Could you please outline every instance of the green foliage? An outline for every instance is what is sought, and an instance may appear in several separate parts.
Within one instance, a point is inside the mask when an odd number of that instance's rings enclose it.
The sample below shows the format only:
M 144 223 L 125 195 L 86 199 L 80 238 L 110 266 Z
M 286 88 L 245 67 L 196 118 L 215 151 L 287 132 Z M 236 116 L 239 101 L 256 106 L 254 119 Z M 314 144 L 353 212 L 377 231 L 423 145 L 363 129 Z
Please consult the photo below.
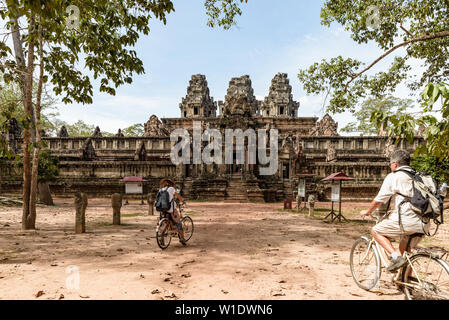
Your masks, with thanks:
M 91 124 L 88 124 L 81 120 L 79 120 L 73 124 L 69 124 L 65 122 L 61 121 L 59 124 L 65 126 L 69 134 L 69 136 L 74 137 L 90 137 L 93 135 L 96 126 Z M 103 137 L 110 137 L 115 135 L 113 134 L 105 131 L 101 131 Z
M 166 23 L 166 15 L 174 10 L 172 1 L 168 0 L 146 1 L 75 0 L 33 1 L 21 0 L 13 2 L 8 0 L 8 8 L 3 2 L 0 11 L 0 16 L 6 21 L 17 16 L 29 18 L 33 15 L 38 17 L 45 31 L 44 37 L 45 80 L 49 80 L 53 86 L 54 94 L 62 96 L 62 103 L 92 103 L 93 90 L 91 80 L 83 71 L 89 71 L 100 84 L 99 90 L 114 95 L 117 87 L 126 83 L 132 83 L 132 74 L 140 74 L 144 72 L 143 63 L 132 48 L 136 43 L 140 35 L 148 35 L 150 31 L 150 23 L 153 18 Z M 5 73 L 4 81 L 18 81 L 17 69 L 15 60 L 9 58 L 12 50 L 5 45 L 0 46 L 0 57 L 4 57 L 5 62 L 1 66 L 0 71 Z M 80 9 L 79 16 L 80 25 L 78 30 L 71 28 L 68 22 L 72 16 L 66 10 L 69 5 L 75 5 Z M 23 30 L 24 46 L 31 40 L 35 40 L 35 34 L 30 35 Z M 6 28 L 12 30 L 12 25 L 7 23 Z
M 47 149 L 42 150 L 39 158 L 38 171 L 38 181 L 43 182 L 47 182 L 54 181 L 59 174 L 59 162 L 58 158 L 51 156 L 51 151 Z
M 416 135 L 416 130 L 419 126 L 422 130 L 422 135 L 427 143 L 419 145 L 416 151 L 416 155 L 430 156 L 434 156 L 440 161 L 445 162 L 449 162 L 449 85 L 444 82 L 439 84 L 429 84 L 424 91 L 422 95 L 424 102 L 422 111 L 414 115 L 395 115 L 385 118 L 393 124 L 389 129 L 389 135 L 397 138 L 397 140 L 406 139 L 412 143 Z
M 14 118 L 21 124 L 22 128 L 29 125 L 30 121 L 25 118 L 25 115 L 23 103 L 19 86 L 15 83 L 3 83 L 0 78 L 0 117 L 4 118 L 0 121 L 5 124 L 0 128 L 0 132 L 6 129 L 6 121 L 10 119 Z M 48 134 L 55 133 L 56 131 L 55 123 L 57 120 L 56 118 L 59 114 L 55 112 L 56 106 L 56 100 L 48 92 L 44 91 L 41 104 L 42 105 L 41 124 L 42 129 Z M 34 91 L 36 91 L 38 87 L 34 86 Z
M 55 181 L 59 173 L 59 158 L 51 156 L 51 151 L 48 149 L 43 149 L 40 154 L 39 158 L 38 169 L 38 182 L 50 182 Z M 23 174 L 23 161 L 21 156 L 17 155 L 15 160 L 12 163 L 13 164 L 17 174 L 19 176 Z M 11 165 L 10 161 L 9 165 Z
M 88 124 L 81 120 L 79 120 L 73 124 L 72 125 L 68 124 L 65 125 L 67 130 L 69 134 L 69 136 L 76 137 L 91 137 L 95 129 L 95 126 L 93 125 Z
M 2 0 L 0 4 L 0 17 L 6 22 L 6 27 L 10 32 L 13 28 L 10 18 L 29 18 L 33 15 L 40 20 L 44 30 L 44 38 L 45 82 L 49 81 L 53 86 L 54 94 L 62 96 L 62 103 L 75 103 L 92 104 L 93 88 L 91 79 L 85 72 L 92 74 L 94 79 L 98 79 L 100 92 L 105 92 L 114 95 L 118 86 L 132 83 L 132 75 L 144 73 L 143 63 L 137 56 L 136 51 L 132 50 L 141 35 L 149 35 L 152 20 L 161 20 L 165 25 L 167 15 L 175 10 L 172 0 L 128 0 L 122 1 L 100 0 L 42 0 L 30 1 L 26 0 L 10 1 Z M 228 29 L 235 24 L 235 16 L 242 14 L 237 2 L 247 2 L 247 0 L 205 0 L 206 12 L 210 19 L 208 25 L 212 27 L 216 25 Z M 0 45 L 0 72 L 4 73 L 5 81 L 21 82 L 17 70 L 17 64 L 12 55 L 13 50 L 4 40 Z M 74 17 L 74 13 L 66 10 L 71 5 L 79 8 L 79 29 L 72 28 L 70 23 Z M 21 31 L 25 47 L 30 40 L 36 41 L 35 34 L 28 34 L 24 27 Z
M 205 0 L 205 4 L 206 12 L 209 17 L 208 23 L 207 23 L 209 27 L 214 27 L 217 25 L 224 28 L 226 30 L 236 25 L 235 19 L 237 15 L 241 15 L 242 13 L 238 3 L 247 3 L 248 0 Z
M 417 171 L 426 172 L 436 179 L 440 184 L 444 182 L 449 182 L 449 161 L 444 161 L 439 160 L 436 156 L 418 156 L 412 158 L 411 166 Z
M 409 60 L 416 59 L 423 61 L 425 70 L 418 80 L 406 84 L 414 91 L 429 82 L 440 82 L 446 80 L 449 74 L 449 56 L 446 51 L 449 44 L 449 2 L 444 0 L 430 0 L 426 1 L 416 0 L 379 0 L 327 0 L 322 8 L 321 17 L 322 24 L 329 27 L 335 22 L 341 25 L 350 32 L 353 40 L 360 44 L 375 42 L 385 53 L 375 61 L 367 65 L 361 61 L 347 58 L 340 57 L 314 64 L 310 68 L 300 71 L 298 76 L 308 94 L 331 94 L 327 111 L 334 112 L 354 111 L 357 104 L 363 99 L 370 96 L 379 97 L 393 92 L 397 86 L 407 80 L 407 73 L 410 69 Z M 393 62 L 388 70 L 371 75 L 367 75 L 368 71 L 381 60 L 400 49 L 405 48 L 403 56 L 396 56 Z M 368 9 L 374 5 L 378 10 L 378 16 Z M 371 27 L 371 21 L 377 22 Z
M 394 115 L 398 116 L 413 108 L 413 100 L 409 99 L 402 99 L 391 96 L 384 96 L 386 97 L 376 98 L 372 97 L 364 101 L 359 110 L 352 114 L 358 121 L 349 123 L 347 126 L 341 129 L 342 132 L 360 132 L 366 135 L 378 135 L 380 127 L 387 128 L 392 124 L 386 119 Z
M 126 137 L 139 137 L 143 135 L 145 133 L 144 126 L 144 125 L 139 123 L 128 127 L 122 130 L 122 132 L 125 136 Z

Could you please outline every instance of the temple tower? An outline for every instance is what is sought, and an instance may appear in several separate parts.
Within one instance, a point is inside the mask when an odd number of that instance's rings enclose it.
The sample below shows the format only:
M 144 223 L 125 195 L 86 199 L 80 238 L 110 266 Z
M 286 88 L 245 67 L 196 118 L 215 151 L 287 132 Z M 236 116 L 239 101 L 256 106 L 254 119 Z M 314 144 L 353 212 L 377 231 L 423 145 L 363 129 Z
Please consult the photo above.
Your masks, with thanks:
M 223 115 L 237 115 L 254 116 L 259 113 L 260 106 L 260 102 L 256 100 L 250 77 L 247 75 L 240 77 L 231 79 L 227 93 L 225 97 L 225 102 L 219 102 L 220 108 L 220 113 Z
M 296 118 L 298 114 L 298 110 L 300 105 L 299 102 L 293 101 L 292 88 L 289 82 L 288 75 L 285 73 L 278 73 L 271 82 L 271 86 L 269 90 L 269 95 L 265 99 L 263 103 L 261 108 L 262 116 L 267 117 L 291 117 Z
M 189 87 L 187 89 L 187 94 L 180 104 L 181 116 L 183 118 L 191 118 L 216 117 L 217 109 L 217 104 L 210 95 L 208 86 L 205 75 L 193 75 L 189 83 Z

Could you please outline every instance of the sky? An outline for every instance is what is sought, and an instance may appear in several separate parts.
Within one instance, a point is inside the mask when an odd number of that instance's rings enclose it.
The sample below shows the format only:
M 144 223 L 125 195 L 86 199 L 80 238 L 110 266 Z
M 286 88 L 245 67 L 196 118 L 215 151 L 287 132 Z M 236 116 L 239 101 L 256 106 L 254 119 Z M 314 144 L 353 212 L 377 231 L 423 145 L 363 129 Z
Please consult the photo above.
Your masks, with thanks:
M 92 105 L 58 104 L 59 118 L 69 123 L 73 123 L 80 119 L 105 131 L 113 132 L 137 123 L 145 123 L 153 114 L 161 118 L 173 118 L 180 117 L 179 103 L 186 94 L 189 81 L 194 74 L 205 74 L 211 94 L 215 101 L 224 100 L 231 78 L 248 74 L 251 78 L 255 96 L 261 101 L 267 96 L 271 81 L 278 72 L 288 73 L 295 100 L 300 102 L 299 117 L 321 117 L 325 115 L 322 96 L 307 96 L 297 77 L 300 68 L 306 68 L 315 62 L 338 56 L 357 58 L 369 64 L 383 53 L 374 44 L 360 45 L 356 44 L 342 27 L 336 24 L 329 28 L 320 24 L 320 10 L 324 1 L 320 0 L 249 0 L 247 4 L 242 5 L 243 15 L 237 18 L 237 26 L 229 30 L 208 27 L 204 4 L 204 0 L 174 0 L 175 12 L 169 14 L 166 25 L 156 20 L 151 23 L 149 35 L 140 38 L 135 48 L 139 57 L 143 61 L 146 73 L 142 75 L 134 75 L 133 83 L 118 88 L 115 97 L 99 92 L 96 85 Z M 354 119 L 350 113 L 333 115 L 341 128 Z M 409 93 L 403 87 L 398 93 L 401 98 L 405 98 Z M 388 59 L 372 70 L 377 72 L 391 60 Z

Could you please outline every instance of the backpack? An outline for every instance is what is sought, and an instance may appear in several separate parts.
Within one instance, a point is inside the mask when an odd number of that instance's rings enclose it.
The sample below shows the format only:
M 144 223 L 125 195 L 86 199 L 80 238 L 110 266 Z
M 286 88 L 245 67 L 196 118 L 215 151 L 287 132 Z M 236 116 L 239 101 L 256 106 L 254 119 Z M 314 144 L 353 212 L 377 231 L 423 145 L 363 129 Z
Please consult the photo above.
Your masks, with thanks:
M 425 172 L 420 172 L 404 170 L 396 170 L 395 172 L 403 172 L 410 176 L 412 180 L 413 189 L 413 193 L 412 197 L 409 197 L 399 194 L 405 198 L 401 205 L 405 202 L 409 202 L 413 211 L 420 217 L 423 222 L 427 224 L 432 219 L 438 227 L 443 223 L 443 197 L 440 193 L 440 189 L 435 179 Z
M 166 212 L 170 210 L 172 206 L 173 202 L 173 199 L 172 201 L 168 200 L 170 199 L 169 191 L 168 193 L 168 188 L 164 188 L 159 190 L 156 196 L 156 201 L 155 206 L 157 211 L 162 212 Z

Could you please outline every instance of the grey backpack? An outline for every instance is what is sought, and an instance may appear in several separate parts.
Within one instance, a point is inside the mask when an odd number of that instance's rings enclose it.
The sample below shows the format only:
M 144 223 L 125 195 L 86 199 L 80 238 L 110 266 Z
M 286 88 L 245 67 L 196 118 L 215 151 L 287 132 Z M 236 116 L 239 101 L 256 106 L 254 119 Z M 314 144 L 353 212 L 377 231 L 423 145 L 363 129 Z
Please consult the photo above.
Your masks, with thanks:
M 410 176 L 413 186 L 413 193 L 412 197 L 409 197 L 399 194 L 405 198 L 404 202 L 409 202 L 413 211 L 420 217 L 425 224 L 432 220 L 438 225 L 443 224 L 443 197 L 440 193 L 440 189 L 435 179 L 425 172 L 418 172 L 406 170 L 398 170 L 394 173 L 403 172 Z

